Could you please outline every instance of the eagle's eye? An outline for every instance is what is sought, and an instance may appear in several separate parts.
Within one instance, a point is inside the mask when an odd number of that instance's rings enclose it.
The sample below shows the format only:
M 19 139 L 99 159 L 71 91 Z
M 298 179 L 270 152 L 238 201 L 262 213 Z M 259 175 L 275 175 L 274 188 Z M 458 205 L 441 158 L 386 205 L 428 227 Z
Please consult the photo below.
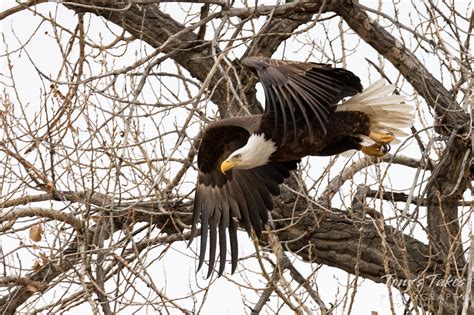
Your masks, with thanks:
M 240 159 L 241 158 L 241 154 L 237 154 L 233 156 L 233 159 Z

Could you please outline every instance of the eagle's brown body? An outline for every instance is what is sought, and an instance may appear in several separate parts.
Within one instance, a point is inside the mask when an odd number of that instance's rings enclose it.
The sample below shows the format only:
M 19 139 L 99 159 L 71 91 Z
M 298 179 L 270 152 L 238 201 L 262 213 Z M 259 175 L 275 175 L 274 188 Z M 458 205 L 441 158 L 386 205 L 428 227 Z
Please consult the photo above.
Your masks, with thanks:
M 269 158 L 273 161 L 279 161 L 298 160 L 306 156 L 326 156 L 338 154 L 353 149 L 360 149 L 359 139 L 353 136 L 358 135 L 364 135 L 368 136 L 370 131 L 370 121 L 367 115 L 362 112 L 355 111 L 353 112 L 345 111 L 347 112 L 334 112 L 330 114 L 329 118 L 331 122 L 331 131 L 324 134 L 320 128 L 313 129 L 313 136 L 309 135 L 306 129 L 296 129 L 297 134 L 296 136 L 297 142 L 288 141 L 284 144 L 278 147 L 278 150 Z M 248 135 L 253 134 L 265 134 L 269 140 L 275 132 L 275 129 L 279 130 L 283 130 L 283 126 L 279 125 L 275 128 L 272 124 L 262 118 L 262 115 L 253 115 L 251 116 L 233 117 L 217 121 L 210 124 L 206 129 L 207 141 L 214 144 L 218 143 L 225 135 L 221 128 L 230 125 L 239 127 L 247 131 Z M 201 157 L 205 161 L 212 161 L 217 154 L 213 151 L 215 150 L 208 151 Z M 288 138 L 293 139 L 295 130 L 289 128 L 288 133 Z M 238 145 L 227 149 L 233 151 L 244 145 L 244 140 Z
M 325 133 L 319 128 L 314 128 L 312 137 L 305 129 L 296 129 L 297 134 L 296 136 L 297 142 L 288 141 L 284 144 L 278 147 L 278 150 L 271 156 L 271 160 L 279 161 L 294 160 L 300 159 L 306 156 L 325 156 L 339 154 L 348 150 L 355 149 L 360 149 L 360 139 L 354 135 L 369 135 L 370 130 L 369 127 L 370 124 L 368 116 L 361 112 L 332 112 L 329 116 L 332 126 L 330 132 Z M 263 123 L 260 130 L 269 135 L 274 132 Z M 288 138 L 292 140 L 295 130 L 288 130 Z M 281 126 L 276 127 L 281 130 Z

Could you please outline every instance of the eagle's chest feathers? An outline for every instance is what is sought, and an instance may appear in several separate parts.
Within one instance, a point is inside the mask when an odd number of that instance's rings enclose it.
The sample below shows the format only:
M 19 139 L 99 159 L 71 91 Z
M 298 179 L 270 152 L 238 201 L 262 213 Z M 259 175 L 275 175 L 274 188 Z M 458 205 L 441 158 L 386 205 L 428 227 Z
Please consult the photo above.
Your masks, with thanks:
M 275 152 L 270 158 L 270 160 L 278 161 L 285 160 L 297 160 L 303 157 L 308 155 L 312 152 L 317 152 L 325 147 L 327 143 L 332 137 L 318 133 L 315 133 L 313 139 L 308 136 L 302 137 L 295 143 L 290 140 L 278 148 Z

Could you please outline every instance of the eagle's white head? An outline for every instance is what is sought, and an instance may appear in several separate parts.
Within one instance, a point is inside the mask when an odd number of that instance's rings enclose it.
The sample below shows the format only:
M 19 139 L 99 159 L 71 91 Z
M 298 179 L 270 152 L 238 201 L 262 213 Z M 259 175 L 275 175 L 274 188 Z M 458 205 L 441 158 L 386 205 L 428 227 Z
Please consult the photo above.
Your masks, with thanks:
M 266 164 L 269 160 L 270 156 L 277 150 L 277 148 L 274 142 L 270 140 L 266 140 L 263 134 L 252 134 L 249 138 L 245 146 L 231 153 L 227 159 L 221 163 L 221 170 L 224 174 L 228 171 L 234 168 L 237 169 L 251 169 Z

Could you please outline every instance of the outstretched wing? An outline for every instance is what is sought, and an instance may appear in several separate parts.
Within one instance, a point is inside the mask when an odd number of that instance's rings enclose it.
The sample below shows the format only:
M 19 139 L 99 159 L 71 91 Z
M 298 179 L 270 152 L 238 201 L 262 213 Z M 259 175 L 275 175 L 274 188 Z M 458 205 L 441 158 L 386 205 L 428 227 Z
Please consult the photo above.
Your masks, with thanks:
M 320 128 L 323 133 L 327 133 L 328 114 L 334 111 L 335 106 L 342 98 L 353 95 L 362 91 L 362 86 L 358 77 L 348 70 L 337 68 L 333 68 L 329 65 L 278 60 L 262 57 L 249 57 L 242 60 L 242 64 L 253 70 L 257 75 L 263 87 L 265 95 L 265 112 L 262 119 L 269 122 L 273 131 L 273 140 L 280 144 L 284 144 L 287 139 L 289 128 L 293 128 L 293 142 L 296 142 L 298 126 L 304 125 L 309 135 L 313 137 L 313 128 Z
M 233 126 L 220 126 L 215 128 L 208 128 L 203 137 L 198 156 L 198 165 L 199 169 L 198 180 L 195 196 L 190 243 L 196 235 L 198 222 L 201 221 L 199 265 L 198 270 L 202 267 L 209 237 L 209 268 L 207 278 L 211 275 L 216 258 L 217 241 L 219 241 L 219 277 L 223 272 L 225 267 L 227 247 L 227 230 L 230 242 L 232 273 L 236 270 L 238 256 L 237 231 L 239 225 L 244 227 L 249 233 L 252 228 L 259 237 L 262 231 L 262 226 L 269 220 L 267 211 L 273 208 L 271 196 L 280 194 L 279 185 L 290 175 L 289 170 L 296 168 L 297 161 L 285 162 L 274 162 L 249 170 L 241 170 L 235 169 L 225 175 L 220 172 L 220 165 L 231 153 L 245 144 L 250 134 L 244 128 Z

